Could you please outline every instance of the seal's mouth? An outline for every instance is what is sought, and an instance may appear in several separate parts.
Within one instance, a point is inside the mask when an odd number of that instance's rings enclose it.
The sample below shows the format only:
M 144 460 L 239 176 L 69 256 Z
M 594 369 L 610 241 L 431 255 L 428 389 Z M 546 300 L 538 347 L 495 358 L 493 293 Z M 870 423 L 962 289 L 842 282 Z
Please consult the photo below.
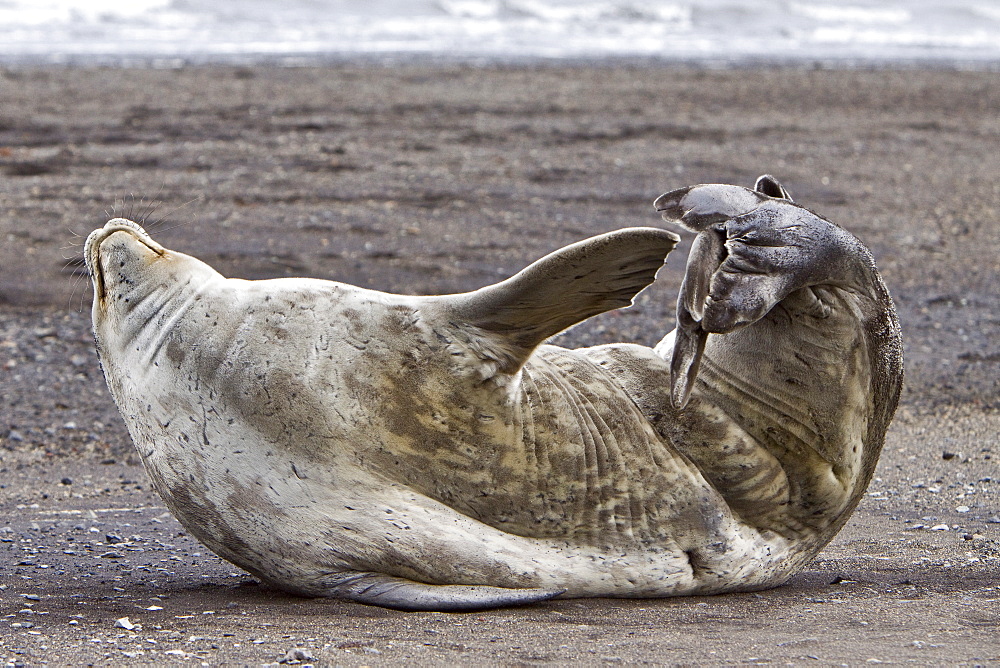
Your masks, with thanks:
M 105 294 L 105 282 L 102 265 L 100 261 L 100 247 L 103 241 L 118 232 L 125 232 L 158 256 L 163 256 L 168 251 L 149 236 L 141 226 L 134 222 L 123 218 L 115 218 L 106 223 L 104 227 L 93 231 L 87 238 L 84 248 L 84 259 L 95 290 L 95 300 L 103 301 Z

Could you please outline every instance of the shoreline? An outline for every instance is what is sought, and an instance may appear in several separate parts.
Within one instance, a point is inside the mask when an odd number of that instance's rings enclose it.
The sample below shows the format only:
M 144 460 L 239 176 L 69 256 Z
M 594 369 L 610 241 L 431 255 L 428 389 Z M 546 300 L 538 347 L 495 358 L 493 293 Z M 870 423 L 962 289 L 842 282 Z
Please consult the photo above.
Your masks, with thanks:
M 1000 72 L 1000 58 L 986 57 L 923 56 L 890 58 L 818 55 L 812 56 L 777 56 L 747 55 L 736 58 L 633 55 L 573 56 L 445 54 L 419 52 L 363 52 L 299 53 L 291 52 L 258 53 L 121 54 L 115 53 L 63 54 L 56 56 L 37 54 L 10 54 L 0 57 L 0 69 L 39 69 L 62 68 L 85 69 L 172 69 L 195 68 L 252 68 L 421 67 L 522 68 L 618 68 L 622 67 L 716 71 L 794 70 L 818 70 L 876 72 Z

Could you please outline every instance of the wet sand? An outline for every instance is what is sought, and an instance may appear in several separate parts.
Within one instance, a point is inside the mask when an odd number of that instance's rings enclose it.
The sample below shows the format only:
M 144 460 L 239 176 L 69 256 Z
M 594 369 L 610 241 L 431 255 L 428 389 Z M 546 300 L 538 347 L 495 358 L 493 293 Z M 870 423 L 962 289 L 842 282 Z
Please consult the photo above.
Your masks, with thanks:
M 1000 295 L 1000 77 L 996 73 L 827 71 L 810 69 L 715 71 L 670 67 L 343 66 L 323 68 L 19 69 L 0 71 L 0 557 L 0 658 L 26 665 L 182 661 L 268 663 L 304 646 L 319 664 L 621 662 L 692 663 L 841 662 L 996 663 L 1000 608 Z M 758 594 L 654 601 L 569 601 L 473 615 L 405 614 L 334 601 L 297 599 L 268 591 L 188 538 L 150 490 L 103 382 L 89 334 L 90 289 L 82 276 L 78 244 L 112 212 L 140 217 L 163 245 L 201 257 L 227 275 L 252 278 L 300 275 L 330 278 L 382 290 L 423 294 L 469 290 L 505 277 L 547 252 L 590 235 L 626 226 L 661 224 L 650 202 L 667 189 L 700 182 L 750 183 L 765 171 L 779 177 L 798 202 L 849 228 L 871 247 L 898 306 L 906 340 L 907 376 L 902 405 L 868 496 L 835 542 L 787 587 Z M 669 329 L 688 238 L 634 308 L 598 318 L 560 337 L 569 346 L 619 340 L 652 343 Z M 126 615 L 142 629 L 114 627 Z

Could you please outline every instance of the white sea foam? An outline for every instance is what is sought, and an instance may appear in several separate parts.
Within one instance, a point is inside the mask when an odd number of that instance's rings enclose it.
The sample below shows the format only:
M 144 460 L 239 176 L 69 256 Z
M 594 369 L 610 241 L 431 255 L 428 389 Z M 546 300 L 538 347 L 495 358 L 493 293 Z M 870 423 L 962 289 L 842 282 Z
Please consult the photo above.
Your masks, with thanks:
M 801 3 L 794 2 L 789 4 L 792 12 L 820 23 L 859 23 L 883 26 L 903 25 L 913 19 L 912 13 L 901 7 L 885 6 L 863 6 L 838 4 Z
M 0 63 L 29 59 L 55 62 L 162 58 L 216 60 L 250 60 L 288 56 L 311 58 L 417 54 L 478 59 L 647 57 L 735 62 L 758 59 L 800 60 L 845 59 L 854 61 L 935 60 L 1000 65 L 1000 7 L 985 0 L 862 0 L 811 2 L 804 0 L 280 0 L 0 0 Z

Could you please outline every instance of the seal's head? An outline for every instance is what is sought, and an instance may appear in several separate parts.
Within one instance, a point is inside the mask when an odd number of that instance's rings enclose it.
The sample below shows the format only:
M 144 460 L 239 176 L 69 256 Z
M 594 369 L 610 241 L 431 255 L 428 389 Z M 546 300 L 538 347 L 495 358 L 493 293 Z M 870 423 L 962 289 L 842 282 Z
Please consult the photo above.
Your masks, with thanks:
M 187 286 L 196 286 L 206 279 L 219 276 L 211 267 L 192 257 L 166 249 L 150 237 L 140 225 L 127 219 L 115 218 L 89 235 L 85 243 L 84 254 L 86 265 L 94 286 L 94 298 L 92 310 L 95 333 L 101 339 L 116 334 L 126 334 L 133 329 L 129 323 L 137 326 L 165 307 L 168 302 L 174 301 Z
M 104 313 L 117 302 L 130 303 L 138 278 L 145 268 L 166 254 L 166 250 L 149 236 L 138 224 L 123 218 L 111 219 L 103 228 L 95 230 L 87 237 L 84 253 L 85 261 L 94 286 L 94 308 L 95 316 L 100 308 Z

